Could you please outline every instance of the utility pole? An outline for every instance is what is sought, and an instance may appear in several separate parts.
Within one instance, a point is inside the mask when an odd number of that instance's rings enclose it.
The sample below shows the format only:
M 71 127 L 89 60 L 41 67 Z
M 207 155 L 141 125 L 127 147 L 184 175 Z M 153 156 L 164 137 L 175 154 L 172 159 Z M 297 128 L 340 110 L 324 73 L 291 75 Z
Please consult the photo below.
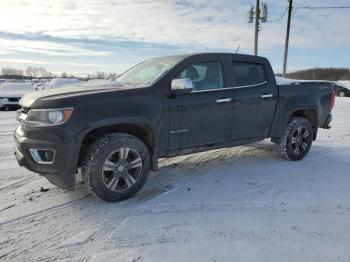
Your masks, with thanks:
M 256 0 L 255 18 L 255 24 L 254 41 L 254 55 L 258 55 L 258 36 L 259 28 L 260 10 L 260 0 Z
M 268 9 L 266 3 L 261 3 L 261 7 L 260 4 L 260 0 L 256 0 L 256 2 L 255 11 L 253 5 L 248 12 L 247 17 L 247 22 L 252 24 L 255 17 L 255 21 L 254 40 L 254 55 L 258 55 L 258 39 L 260 27 L 260 23 L 268 22 L 267 21 Z
M 282 76 L 284 77 L 286 76 L 287 62 L 288 53 L 289 37 L 290 29 L 291 17 L 293 5 L 293 0 L 287 0 L 289 1 L 288 12 L 287 28 L 285 42 L 284 56 L 283 67 L 283 71 Z

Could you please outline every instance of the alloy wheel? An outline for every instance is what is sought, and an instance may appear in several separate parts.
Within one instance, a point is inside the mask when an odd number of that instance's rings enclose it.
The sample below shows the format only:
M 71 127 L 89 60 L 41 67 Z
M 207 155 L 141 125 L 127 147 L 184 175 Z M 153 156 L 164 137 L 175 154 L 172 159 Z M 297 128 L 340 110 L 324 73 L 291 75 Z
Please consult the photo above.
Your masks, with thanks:
M 102 172 L 102 179 L 105 186 L 109 189 L 116 192 L 120 192 L 126 190 L 130 188 L 136 183 L 142 172 L 143 162 L 141 157 L 139 153 L 135 150 L 127 147 L 123 147 L 115 151 L 111 154 L 107 158 L 103 165 Z
M 291 145 L 293 152 L 297 155 L 302 155 L 307 149 L 310 143 L 310 134 L 307 128 L 303 126 L 299 126 L 295 131 L 291 139 Z

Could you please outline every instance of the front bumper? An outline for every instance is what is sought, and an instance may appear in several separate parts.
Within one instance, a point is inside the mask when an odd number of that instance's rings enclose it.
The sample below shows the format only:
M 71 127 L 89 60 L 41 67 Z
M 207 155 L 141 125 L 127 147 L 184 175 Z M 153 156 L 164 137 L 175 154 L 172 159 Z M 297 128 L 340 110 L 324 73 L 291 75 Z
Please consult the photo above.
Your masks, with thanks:
M 75 186 L 75 175 L 77 168 L 78 154 L 72 134 L 64 129 L 63 128 L 45 129 L 40 128 L 29 130 L 22 126 L 19 126 L 16 130 L 14 135 L 15 139 L 15 155 L 20 166 L 23 166 L 28 169 L 45 177 L 52 183 L 62 188 L 69 190 L 74 190 Z M 48 164 L 46 163 L 37 163 L 30 152 L 30 149 L 42 149 L 53 150 L 55 153 L 55 158 L 53 162 Z

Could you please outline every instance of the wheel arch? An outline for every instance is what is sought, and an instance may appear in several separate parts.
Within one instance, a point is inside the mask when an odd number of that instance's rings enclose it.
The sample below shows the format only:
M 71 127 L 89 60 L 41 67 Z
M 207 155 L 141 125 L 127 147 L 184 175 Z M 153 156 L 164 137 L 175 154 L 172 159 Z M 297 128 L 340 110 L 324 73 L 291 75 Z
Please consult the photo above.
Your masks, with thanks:
M 318 110 L 314 108 L 297 108 L 299 109 L 295 109 L 291 114 L 289 118 L 290 119 L 293 117 L 301 117 L 307 119 L 311 124 L 313 131 L 313 140 L 315 140 L 317 135 L 318 125 Z
M 78 161 L 78 166 L 80 166 L 83 158 L 86 154 L 89 147 L 95 141 L 102 136 L 109 134 L 118 132 L 127 134 L 132 135 L 140 139 L 147 147 L 150 153 L 152 161 L 152 168 L 154 171 L 157 167 L 157 163 L 156 159 L 157 157 L 157 153 L 155 147 L 155 137 L 153 128 L 149 124 L 145 123 L 120 123 L 106 126 L 97 127 L 89 131 L 84 137 L 81 142 Z

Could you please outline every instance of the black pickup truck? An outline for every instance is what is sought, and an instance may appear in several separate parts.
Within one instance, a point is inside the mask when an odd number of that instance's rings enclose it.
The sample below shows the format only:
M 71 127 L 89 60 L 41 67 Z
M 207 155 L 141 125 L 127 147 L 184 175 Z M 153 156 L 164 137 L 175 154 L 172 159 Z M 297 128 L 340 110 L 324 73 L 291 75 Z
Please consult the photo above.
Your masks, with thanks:
M 321 82 L 299 82 L 277 85 L 273 71 L 267 59 L 257 56 L 223 53 L 203 53 L 155 58 L 142 62 L 124 73 L 114 81 L 98 82 L 31 93 L 23 97 L 20 102 L 21 109 L 16 112 L 20 125 L 15 132 L 15 154 L 20 165 L 44 176 L 55 185 L 72 191 L 75 186 L 75 175 L 80 166 L 83 178 L 91 191 L 98 197 L 107 201 L 117 201 L 131 197 L 144 185 L 150 170 L 157 171 L 159 158 L 167 157 L 225 147 L 240 145 L 269 138 L 277 144 L 282 157 L 291 160 L 300 160 L 309 152 L 312 142 L 316 139 L 318 128 L 329 128 L 335 93 L 330 84 Z

